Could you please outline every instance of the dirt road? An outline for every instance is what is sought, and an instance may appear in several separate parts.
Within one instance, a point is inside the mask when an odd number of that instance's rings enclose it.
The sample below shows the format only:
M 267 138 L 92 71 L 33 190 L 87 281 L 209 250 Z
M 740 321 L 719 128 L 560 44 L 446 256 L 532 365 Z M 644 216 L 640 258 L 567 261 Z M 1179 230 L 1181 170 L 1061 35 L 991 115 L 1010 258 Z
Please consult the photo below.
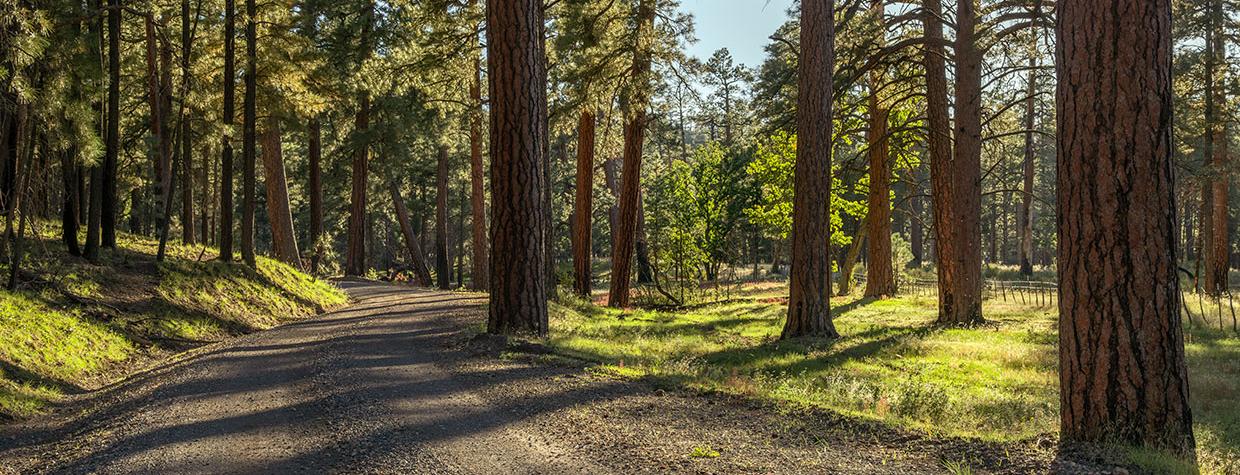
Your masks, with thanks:
M 348 309 L 209 347 L 183 360 L 66 405 L 53 416 L 0 429 L 0 473 L 461 473 L 465 474 L 594 473 L 944 473 L 945 463 L 963 460 L 976 472 L 1037 472 L 1044 456 L 964 441 L 926 439 L 820 414 L 788 414 L 741 399 L 660 390 L 639 382 L 620 381 L 591 374 L 580 365 L 547 363 L 536 357 L 498 358 L 462 332 L 483 322 L 485 299 L 473 294 L 441 293 L 366 282 L 343 282 L 356 303 Z

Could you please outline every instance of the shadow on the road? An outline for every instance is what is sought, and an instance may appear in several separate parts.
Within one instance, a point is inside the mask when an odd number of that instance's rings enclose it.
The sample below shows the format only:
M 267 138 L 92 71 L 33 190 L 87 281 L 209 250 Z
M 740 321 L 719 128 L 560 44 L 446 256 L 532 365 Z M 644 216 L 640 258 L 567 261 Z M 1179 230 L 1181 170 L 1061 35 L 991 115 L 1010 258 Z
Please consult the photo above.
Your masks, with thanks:
M 317 319 L 238 339 L 235 343 L 208 352 L 163 373 L 137 378 L 111 391 L 113 398 L 100 398 L 85 417 L 50 429 L 25 434 L 11 446 L 21 448 L 95 436 L 91 431 L 106 428 L 138 411 L 157 411 L 168 404 L 218 406 L 218 416 L 108 435 L 84 444 L 79 439 L 71 460 L 60 460 L 46 469 L 51 472 L 92 470 L 123 462 L 127 457 L 188 443 L 225 443 L 227 438 L 257 434 L 278 433 L 345 434 L 333 425 L 348 422 L 349 415 L 368 420 L 358 435 L 271 461 L 260 468 L 267 472 L 283 472 L 308 467 L 329 467 L 361 447 L 372 453 L 390 451 L 491 431 L 527 417 L 591 401 L 611 392 L 597 390 L 566 391 L 532 407 L 513 399 L 500 404 L 472 404 L 461 410 L 430 414 L 426 409 L 491 387 L 573 370 L 524 366 L 459 377 L 442 366 L 466 355 L 463 350 L 446 348 L 460 329 L 482 316 L 479 298 L 343 282 L 361 300 L 358 306 Z M 291 391 L 297 393 L 285 404 L 252 411 L 236 402 Z

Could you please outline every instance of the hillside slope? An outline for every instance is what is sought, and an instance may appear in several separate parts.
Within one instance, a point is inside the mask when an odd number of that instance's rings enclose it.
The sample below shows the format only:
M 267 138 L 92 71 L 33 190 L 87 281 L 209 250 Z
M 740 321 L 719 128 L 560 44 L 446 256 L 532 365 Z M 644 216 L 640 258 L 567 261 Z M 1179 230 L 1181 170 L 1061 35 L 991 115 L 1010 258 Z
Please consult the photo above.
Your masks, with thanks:
M 121 234 L 117 251 L 105 250 L 99 266 L 67 254 L 50 226 L 41 226 L 34 239 L 27 241 L 28 254 L 19 274 L 17 291 L 0 290 L 0 419 L 28 417 L 45 411 L 49 404 L 68 394 L 81 393 L 106 385 L 185 350 L 314 315 L 346 304 L 347 296 L 328 281 L 319 280 L 276 261 L 259 257 L 257 270 L 236 263 L 228 264 L 215 261 L 216 249 L 170 244 L 165 262 L 155 263 L 156 241 L 143 237 Z M 7 252 L 0 267 L 0 276 L 9 276 Z

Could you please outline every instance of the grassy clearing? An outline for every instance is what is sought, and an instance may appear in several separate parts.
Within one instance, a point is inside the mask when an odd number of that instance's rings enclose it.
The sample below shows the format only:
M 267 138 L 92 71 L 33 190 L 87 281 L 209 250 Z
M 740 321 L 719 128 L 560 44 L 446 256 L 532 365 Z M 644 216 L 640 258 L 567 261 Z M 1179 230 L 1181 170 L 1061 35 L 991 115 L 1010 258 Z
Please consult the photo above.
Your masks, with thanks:
M 25 417 L 43 412 L 48 404 L 66 394 L 98 388 L 153 362 L 189 348 L 303 318 L 346 304 L 347 296 L 328 282 L 317 280 L 282 263 L 259 257 L 257 271 L 240 264 L 224 264 L 212 260 L 217 251 L 199 246 L 170 245 L 166 262 L 154 263 L 157 241 L 121 234 L 118 251 L 106 251 L 99 266 L 67 255 L 47 225 L 29 245 L 30 254 L 20 276 L 18 292 L 0 291 L 0 417 Z M 7 265 L 0 265 L 0 275 L 8 276 Z
M 1014 303 L 988 301 L 984 312 L 993 325 L 970 329 L 933 328 L 937 302 L 930 298 L 908 297 L 876 301 L 847 297 L 834 300 L 836 324 L 844 338 L 835 341 L 809 340 L 786 342 L 777 341 L 786 307 L 777 303 L 786 287 L 768 284 L 748 286 L 743 301 L 678 312 L 609 310 L 582 300 L 566 300 L 553 307 L 550 344 L 563 353 L 598 362 L 597 370 L 625 377 L 639 377 L 696 389 L 727 392 L 789 404 L 825 408 L 862 418 L 877 420 L 935 436 L 950 435 L 1005 441 L 1021 440 L 1056 432 L 1058 423 L 1057 341 L 1054 309 L 1037 309 Z M 1201 465 L 1209 473 L 1240 473 L 1240 339 L 1235 335 L 1195 327 L 1187 334 L 1191 384 Z

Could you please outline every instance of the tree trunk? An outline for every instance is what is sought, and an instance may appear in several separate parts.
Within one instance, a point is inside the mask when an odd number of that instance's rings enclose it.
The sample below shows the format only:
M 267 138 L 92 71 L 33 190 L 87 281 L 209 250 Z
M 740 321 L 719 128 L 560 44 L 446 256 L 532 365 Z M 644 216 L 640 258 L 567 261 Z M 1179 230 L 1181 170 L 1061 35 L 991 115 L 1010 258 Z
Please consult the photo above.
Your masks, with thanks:
M 83 256 L 90 261 L 96 264 L 99 260 L 99 250 L 101 246 L 101 224 L 104 188 L 103 184 L 104 178 L 104 166 L 98 165 L 90 168 L 91 172 L 90 196 L 88 206 L 87 233 Z
M 275 117 L 268 117 L 263 140 L 263 159 L 268 218 L 271 226 L 272 240 L 272 248 L 277 259 L 300 270 L 302 265 L 291 213 L 284 162 L 282 154 L 281 133 L 279 122 Z
M 831 263 L 829 242 L 832 128 L 833 70 L 834 64 L 834 0 L 803 2 L 801 12 L 799 87 L 797 110 L 798 147 L 794 175 L 793 227 L 791 232 L 790 293 L 788 315 L 780 337 L 785 339 L 805 336 L 838 337 L 830 312 L 830 287 Z
M 620 192 L 619 177 L 619 161 L 614 158 L 608 158 L 604 163 L 605 184 L 613 199 L 613 203 L 608 210 L 608 215 L 609 237 L 614 243 L 617 232 L 619 213 L 619 207 L 618 205 Z
M 649 36 L 652 32 L 655 13 L 654 0 L 641 0 L 638 6 L 637 17 L 638 39 L 633 51 L 632 73 L 634 80 L 634 90 L 626 105 L 626 121 L 624 128 L 623 169 L 621 175 L 619 209 L 616 233 L 613 237 L 612 267 L 609 298 L 609 306 L 619 308 L 628 307 L 630 302 L 630 286 L 633 255 L 638 238 L 637 234 L 640 200 L 640 179 L 643 143 L 645 135 L 650 67 Z
M 426 263 L 424 254 L 418 237 L 414 231 L 408 210 L 401 195 L 398 184 L 394 181 L 389 181 L 388 186 L 392 202 L 398 218 L 399 224 L 406 246 L 418 285 L 428 287 L 432 285 L 432 279 Z
M 308 244 L 313 252 L 310 261 L 311 273 L 318 274 L 323 250 L 319 242 L 323 232 L 323 209 L 321 155 L 321 120 L 317 117 L 310 120 L 308 126 L 308 156 L 310 171 L 309 183 L 310 215 L 310 238 Z
M 872 99 L 869 135 L 869 148 L 870 174 L 867 217 L 866 222 L 868 226 L 867 253 L 867 277 L 864 297 L 881 298 L 894 296 L 896 292 L 891 234 L 891 207 L 890 190 L 891 174 L 887 134 L 889 111 L 880 107 L 878 99 Z
M 346 261 L 345 275 L 356 276 L 364 275 L 366 270 L 366 249 L 365 240 L 367 232 L 365 218 L 367 194 L 367 183 L 369 152 L 368 144 L 358 144 L 352 159 L 352 187 L 350 212 L 348 224 Z M 369 126 L 370 99 L 368 93 L 362 92 L 359 97 L 359 108 L 355 121 L 355 131 L 361 135 Z
M 487 329 L 492 334 L 528 333 L 541 336 L 548 332 L 548 320 L 545 243 L 547 222 L 544 214 L 542 198 L 544 187 L 548 132 L 546 88 L 547 76 L 544 37 L 544 8 L 541 0 L 487 0 L 487 54 L 491 108 L 490 132 L 492 211 L 491 247 L 494 262 L 503 264 L 490 267 L 491 298 Z
M 192 146 L 190 121 L 185 105 L 190 93 L 190 70 L 191 48 L 189 0 L 181 0 L 181 12 L 182 30 L 181 35 L 182 103 L 180 121 L 181 130 L 180 135 L 182 170 L 182 211 L 181 215 L 182 233 L 183 244 L 192 245 L 196 243 L 194 207 L 194 168 L 191 150 Z
M 223 112 L 223 121 L 226 132 L 222 141 L 220 180 L 219 259 L 225 262 L 231 262 L 233 258 L 234 198 L 233 175 L 233 153 L 231 131 L 235 116 L 235 4 L 235 0 L 225 0 L 225 30 Z
M 256 129 L 256 79 L 257 69 L 256 46 L 256 9 L 255 0 L 246 0 L 246 71 L 244 76 L 243 133 L 243 192 L 243 213 L 241 227 L 241 252 L 244 263 L 252 267 L 256 267 L 256 260 L 254 239 L 255 209 Z
M 116 228 L 118 208 L 117 181 L 120 140 L 119 132 L 120 120 L 120 59 L 121 13 L 120 0 L 108 0 L 108 74 L 107 113 L 105 147 L 105 153 L 99 181 L 92 179 L 91 187 L 101 187 L 101 202 L 100 230 L 101 247 L 116 248 Z M 92 189 L 92 201 L 94 192 Z
M 448 211 L 447 207 L 448 195 L 449 152 L 447 146 L 441 144 L 438 149 L 437 172 L 435 253 L 436 257 L 436 277 L 438 287 L 442 290 L 450 290 L 451 282 L 450 257 L 448 253 L 448 242 L 447 229 Z
M 1228 290 L 1228 276 L 1230 255 L 1229 196 L 1229 184 L 1230 186 L 1228 147 L 1226 128 L 1224 126 L 1216 142 L 1212 163 L 1214 172 L 1211 182 L 1211 230 L 1209 259 L 1206 271 L 1207 291 L 1213 295 L 1220 295 Z
M 844 259 L 839 268 L 838 296 L 846 296 L 851 294 L 854 277 L 855 266 L 859 259 L 862 248 L 867 240 L 867 236 L 869 229 L 864 218 L 858 224 L 856 235 L 847 250 Z
M 62 180 L 64 193 L 62 215 L 62 240 L 66 247 L 68 253 L 73 256 L 81 256 L 81 251 L 78 240 L 78 215 L 76 199 L 77 193 L 76 186 L 78 182 L 76 175 L 77 167 L 73 164 L 76 151 L 72 147 L 69 151 L 59 152 L 61 158 Z
M 981 65 L 982 55 L 976 45 L 975 28 L 978 18 L 976 14 L 976 0 L 958 1 L 956 21 L 957 29 L 954 48 L 956 61 L 955 72 L 955 116 L 954 156 L 952 160 L 952 218 L 949 222 L 953 229 L 951 241 L 944 246 L 949 252 L 943 255 L 943 260 L 953 260 L 956 273 L 946 280 L 940 281 L 940 286 L 948 289 L 941 294 L 938 323 L 950 325 L 970 325 L 982 322 L 981 297 L 981 175 Z
M 1025 129 L 1022 194 L 1022 199 L 1018 213 L 1018 225 L 1020 236 L 1020 274 L 1026 276 L 1032 276 L 1033 272 L 1033 190 L 1035 175 L 1035 162 L 1034 135 L 1036 104 L 1037 52 L 1031 52 L 1027 84 L 1024 125 Z
M 1180 295 L 1175 248 L 1172 143 L 1171 0 L 1120 0 L 1113 2 L 1065 2 L 1058 7 L 1056 54 L 1058 77 L 1073 79 L 1058 81 L 1058 219 L 1060 310 L 1061 437 L 1068 442 L 1123 442 L 1169 450 L 1191 460 L 1194 448 L 1180 313 Z
M 578 139 L 576 173 L 576 183 L 574 207 L 574 219 L 572 229 L 572 238 L 574 273 L 573 290 L 580 296 L 589 298 L 592 289 L 591 255 L 592 241 L 592 216 L 593 206 L 592 201 L 594 177 L 594 163 L 596 120 L 594 115 L 589 109 L 581 111 L 578 127 Z
M 481 92 L 481 59 L 475 58 L 474 82 L 471 86 L 472 108 L 470 118 L 471 207 L 472 215 L 471 220 L 473 252 L 471 263 L 471 290 L 484 291 L 489 289 L 489 259 L 487 235 L 485 184 L 485 171 L 482 150 L 482 124 L 483 116 Z

